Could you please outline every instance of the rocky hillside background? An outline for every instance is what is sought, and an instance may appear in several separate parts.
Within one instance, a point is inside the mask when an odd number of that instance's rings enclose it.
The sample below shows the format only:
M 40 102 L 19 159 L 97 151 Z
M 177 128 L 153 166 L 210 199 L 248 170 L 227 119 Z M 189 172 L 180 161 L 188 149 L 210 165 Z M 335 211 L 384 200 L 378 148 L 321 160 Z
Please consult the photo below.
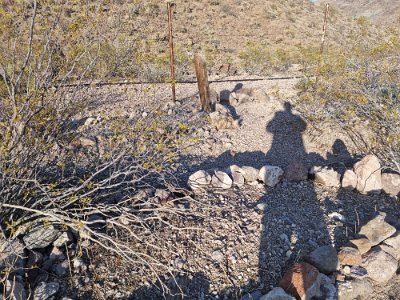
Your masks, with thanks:
M 370 18 L 374 23 L 379 24 L 392 25 L 395 23 L 399 24 L 400 18 L 400 2 L 391 0 L 337 0 L 333 0 L 328 2 L 332 4 L 345 12 L 355 18 L 362 16 Z M 317 1 L 320 2 L 327 2 L 325 1 Z

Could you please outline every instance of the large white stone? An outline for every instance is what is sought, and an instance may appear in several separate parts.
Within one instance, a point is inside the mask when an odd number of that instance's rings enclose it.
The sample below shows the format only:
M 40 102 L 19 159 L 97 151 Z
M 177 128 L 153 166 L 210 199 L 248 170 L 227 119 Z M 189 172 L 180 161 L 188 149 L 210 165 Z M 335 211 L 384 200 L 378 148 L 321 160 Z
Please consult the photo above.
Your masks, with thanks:
M 261 168 L 258 175 L 258 179 L 270 187 L 273 187 L 277 185 L 281 179 L 284 173 L 284 172 L 280 167 L 274 166 L 268 166 L 268 165 Z
M 212 178 L 210 174 L 203 170 L 199 170 L 190 176 L 188 182 L 189 187 L 194 191 L 197 191 L 202 189 L 210 185 Z
M 365 194 L 372 193 L 380 193 L 382 189 L 381 172 L 381 166 L 379 160 L 376 156 L 372 155 L 368 155 L 354 165 L 354 171 L 357 176 L 358 181 L 357 184 L 357 190 L 361 193 Z

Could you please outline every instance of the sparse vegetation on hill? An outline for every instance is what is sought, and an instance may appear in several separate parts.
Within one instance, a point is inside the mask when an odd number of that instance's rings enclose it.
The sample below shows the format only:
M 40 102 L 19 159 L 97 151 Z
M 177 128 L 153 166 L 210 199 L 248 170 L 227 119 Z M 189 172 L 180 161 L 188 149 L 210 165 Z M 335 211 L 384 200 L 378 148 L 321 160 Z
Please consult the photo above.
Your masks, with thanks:
M 325 130 L 324 122 L 328 120 L 339 123 L 352 137 L 363 151 L 377 153 L 387 166 L 400 172 L 400 87 L 399 83 L 400 73 L 399 61 L 400 57 L 400 42 L 397 30 L 387 30 L 378 37 L 372 38 L 368 36 L 365 22 L 359 22 L 360 26 L 364 27 L 365 34 L 354 38 L 353 43 L 335 53 L 331 53 L 327 56 L 321 69 L 321 73 L 317 80 L 304 81 L 299 85 L 302 89 L 301 96 L 301 103 L 304 113 L 312 123 L 316 124 Z

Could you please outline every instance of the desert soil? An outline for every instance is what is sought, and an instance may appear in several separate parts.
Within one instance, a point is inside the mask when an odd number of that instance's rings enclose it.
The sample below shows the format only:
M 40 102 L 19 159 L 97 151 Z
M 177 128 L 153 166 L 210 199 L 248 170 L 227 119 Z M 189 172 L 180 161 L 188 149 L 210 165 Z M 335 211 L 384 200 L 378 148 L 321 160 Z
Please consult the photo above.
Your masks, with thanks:
M 182 260 L 174 279 L 170 274 L 159 274 L 172 291 L 186 295 L 184 299 L 239 299 L 247 293 L 258 291 L 264 293 L 276 286 L 281 276 L 292 264 L 317 247 L 330 244 L 339 247 L 355 235 L 359 227 L 372 217 L 376 211 L 383 211 L 400 221 L 400 201 L 384 195 L 364 196 L 356 192 L 324 187 L 315 184 L 310 180 L 298 183 L 284 181 L 271 190 L 261 186 L 249 186 L 228 191 L 210 191 L 195 198 L 213 210 L 213 218 L 204 223 L 204 228 L 213 234 L 193 237 L 193 243 L 170 260 Z M 177 166 L 177 176 L 183 185 L 191 173 L 200 169 L 223 169 L 232 164 L 253 166 L 258 168 L 268 163 L 284 168 L 292 161 L 299 161 L 308 167 L 315 165 L 329 165 L 341 172 L 351 167 L 361 154 L 346 134 L 333 124 L 327 124 L 324 131 L 319 131 L 306 123 L 296 110 L 297 92 L 295 85 L 299 79 L 277 80 L 245 81 L 241 78 L 227 78 L 234 81 L 214 83 L 210 86 L 218 92 L 234 90 L 239 85 L 263 89 L 271 98 L 266 102 L 231 103 L 227 104 L 233 115 L 241 121 L 240 129 L 220 130 L 212 129 L 204 113 L 199 111 L 196 84 L 177 84 L 178 105 L 165 109 L 171 116 L 171 122 L 189 122 L 196 125 L 200 138 L 200 143 L 186 150 Z M 115 258 L 109 257 L 91 269 L 94 280 L 81 284 L 80 298 L 119 299 L 162 299 L 163 291 L 133 272 L 127 267 L 119 264 Z M 85 117 L 111 113 L 145 116 L 158 108 L 163 109 L 170 98 L 170 87 L 165 85 L 122 85 L 92 89 L 93 99 L 91 109 L 81 116 Z M 400 299 L 400 276 L 398 275 L 384 287 L 376 287 L 376 292 L 370 299 L 388 300 Z M 182 299 L 171 292 L 164 296 L 168 299 Z M 338 220 L 333 213 L 340 213 L 346 220 Z

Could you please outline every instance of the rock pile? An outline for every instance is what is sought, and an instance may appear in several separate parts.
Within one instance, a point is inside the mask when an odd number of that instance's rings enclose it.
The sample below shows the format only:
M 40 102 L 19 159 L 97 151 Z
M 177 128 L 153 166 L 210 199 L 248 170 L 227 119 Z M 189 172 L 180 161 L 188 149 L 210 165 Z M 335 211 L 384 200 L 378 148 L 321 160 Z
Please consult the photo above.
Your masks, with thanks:
M 210 173 L 204 170 L 197 171 L 189 177 L 188 186 L 195 192 L 200 192 L 208 188 L 230 189 L 234 186 L 240 187 L 246 184 L 251 185 L 263 184 L 269 187 L 274 187 L 279 183 L 283 176 L 284 172 L 280 167 L 274 166 L 264 166 L 259 170 L 250 166 L 245 166 L 241 167 L 233 165 L 223 171 L 219 170 L 212 170 Z
M 0 272 L 8 275 L 4 283 L 0 285 L 0 290 L 5 293 L 5 299 L 25 300 L 31 297 L 35 300 L 55 299 L 54 297 L 62 288 L 63 284 L 63 280 L 70 272 L 74 273 L 78 273 L 87 269 L 85 262 L 79 258 L 71 259 L 76 256 L 77 246 L 77 235 L 68 230 L 66 231 L 53 224 L 49 224 L 43 220 L 37 220 L 34 225 L 31 223 L 29 227 L 20 229 L 16 234 L 19 238 L 4 240 L 0 240 Z M 30 286 L 31 290 L 26 290 L 26 286 Z M 64 297 L 64 300 L 69 299 Z
M 374 285 L 385 284 L 395 275 L 400 263 L 400 231 L 385 221 L 386 214 L 380 213 L 361 228 L 357 239 L 350 240 L 348 245 L 340 248 L 338 253 L 333 246 L 323 246 L 316 249 L 305 257 L 306 262 L 296 263 L 280 280 L 280 288 L 276 288 L 259 299 L 299 299 L 303 300 L 314 299 L 346 300 L 361 299 L 368 299 L 368 295 L 372 292 Z
M 398 196 L 400 193 L 400 175 L 393 173 L 382 173 L 381 165 L 378 158 L 373 155 L 368 155 L 355 164 L 352 170 L 346 170 L 343 176 L 340 185 L 340 174 L 334 170 L 327 167 L 317 166 L 312 168 L 310 172 L 315 178 L 315 182 L 330 187 L 341 187 L 345 189 L 356 190 L 363 194 L 379 194 L 382 190 L 392 196 Z

